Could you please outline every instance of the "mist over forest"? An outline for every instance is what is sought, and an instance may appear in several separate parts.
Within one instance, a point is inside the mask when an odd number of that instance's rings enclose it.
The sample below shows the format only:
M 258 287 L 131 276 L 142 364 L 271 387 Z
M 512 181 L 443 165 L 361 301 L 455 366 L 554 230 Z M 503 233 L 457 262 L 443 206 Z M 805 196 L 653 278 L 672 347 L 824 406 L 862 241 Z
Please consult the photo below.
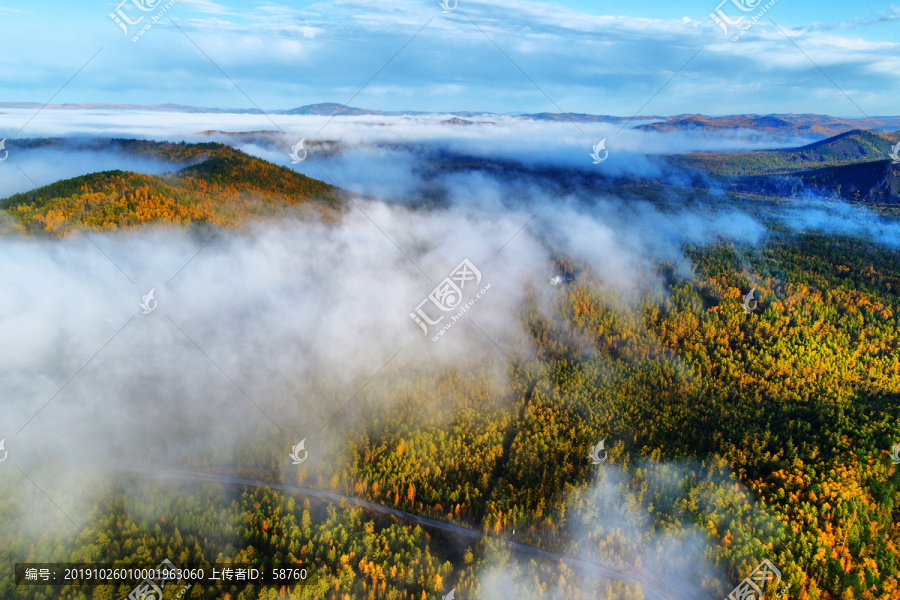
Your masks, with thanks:
M 229 0 L 132 0 L 103 6 L 49 3 L 0 7 L 5 56 L 0 79 L 0 600 L 900 600 L 900 117 L 895 114 L 898 9 L 885 3 L 688 2 L 586 3 L 581 0 L 462 0 L 243 4 Z

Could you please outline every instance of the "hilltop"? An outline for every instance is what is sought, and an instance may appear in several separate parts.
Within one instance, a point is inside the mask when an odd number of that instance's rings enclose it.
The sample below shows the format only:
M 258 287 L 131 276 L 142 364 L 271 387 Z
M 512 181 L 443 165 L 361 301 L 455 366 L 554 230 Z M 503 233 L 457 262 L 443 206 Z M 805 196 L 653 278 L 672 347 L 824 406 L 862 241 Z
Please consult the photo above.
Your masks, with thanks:
M 91 141 L 91 146 L 102 145 L 113 146 L 128 154 L 158 158 L 172 162 L 175 166 L 187 165 L 173 173 L 156 176 L 117 170 L 95 173 L 69 179 L 0 200 L 0 207 L 28 232 L 63 235 L 72 228 L 85 227 L 104 230 L 137 227 L 151 223 L 170 223 L 180 225 L 207 223 L 223 226 L 234 226 L 250 218 L 268 216 L 290 210 L 305 216 L 315 215 L 327 219 L 336 219 L 345 203 L 338 188 L 244 153 L 220 143 L 177 144 L 136 140 Z M 19 147 L 51 146 L 60 142 L 52 140 L 15 141 Z

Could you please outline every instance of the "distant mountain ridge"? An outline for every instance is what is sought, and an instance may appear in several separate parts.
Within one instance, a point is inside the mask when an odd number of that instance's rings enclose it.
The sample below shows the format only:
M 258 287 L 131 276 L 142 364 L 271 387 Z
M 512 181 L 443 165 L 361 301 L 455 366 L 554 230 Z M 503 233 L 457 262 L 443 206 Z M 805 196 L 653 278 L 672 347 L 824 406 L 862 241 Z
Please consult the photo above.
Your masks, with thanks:
M 749 129 L 780 134 L 788 134 L 800 136 L 816 136 L 825 137 L 860 129 L 876 129 L 893 130 L 900 129 L 900 117 L 850 118 L 841 118 L 824 115 L 804 114 L 736 115 L 713 117 L 696 114 L 671 116 L 660 122 L 638 125 L 634 129 L 652 131 Z
M 457 119 L 488 118 L 502 116 L 535 121 L 580 122 L 637 123 L 633 129 L 645 131 L 688 131 L 695 130 L 718 131 L 748 129 L 778 135 L 793 135 L 823 138 L 859 129 L 895 131 L 900 130 L 900 116 L 885 116 L 869 118 L 845 118 L 811 114 L 774 114 L 762 115 L 752 114 L 717 116 L 694 114 L 684 114 L 671 116 L 643 115 L 629 117 L 586 113 L 549 113 L 504 114 L 486 111 L 378 111 L 329 102 L 305 105 L 294 108 L 265 111 L 258 109 L 232 109 L 201 107 L 169 103 L 146 105 L 124 104 L 44 104 L 31 102 L 0 102 L 0 109 L 9 108 L 72 110 L 135 110 L 188 113 L 193 114 L 256 114 L 324 116 L 411 116 L 448 115 Z M 459 124 L 451 120 L 449 124 Z
M 62 104 L 46 104 L 31 102 L 0 102 L 0 108 L 50 109 L 61 110 L 138 110 L 168 112 L 177 112 L 193 114 L 250 114 L 332 116 L 390 116 L 446 114 L 462 117 L 471 117 L 496 115 L 500 113 L 461 111 L 453 112 L 395 111 L 382 111 L 351 107 L 336 103 L 317 103 L 289 109 L 281 109 L 264 111 L 256 108 L 246 109 L 212 108 L 178 104 L 157 104 L 147 105 L 125 104 L 95 104 L 91 103 L 79 104 L 68 103 Z

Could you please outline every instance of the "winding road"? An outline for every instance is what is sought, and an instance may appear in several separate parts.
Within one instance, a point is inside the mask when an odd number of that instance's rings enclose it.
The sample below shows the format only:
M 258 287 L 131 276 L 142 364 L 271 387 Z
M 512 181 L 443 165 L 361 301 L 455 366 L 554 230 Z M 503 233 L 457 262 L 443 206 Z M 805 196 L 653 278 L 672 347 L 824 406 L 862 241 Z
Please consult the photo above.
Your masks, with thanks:
M 214 475 L 188 471 L 155 471 L 139 473 L 146 477 L 159 477 L 195 481 L 215 482 L 228 485 L 268 488 L 315 498 L 328 502 L 344 502 L 368 510 L 443 531 L 453 535 L 477 541 L 485 536 L 482 532 L 442 521 L 412 514 L 385 506 L 332 492 L 224 475 Z M 624 571 L 553 553 L 506 539 L 506 546 L 514 551 L 544 560 L 563 563 L 575 570 L 592 575 L 620 581 L 633 585 L 639 583 L 645 597 L 650 600 L 712 600 L 713 597 L 688 582 L 678 580 L 660 581 L 641 573 Z

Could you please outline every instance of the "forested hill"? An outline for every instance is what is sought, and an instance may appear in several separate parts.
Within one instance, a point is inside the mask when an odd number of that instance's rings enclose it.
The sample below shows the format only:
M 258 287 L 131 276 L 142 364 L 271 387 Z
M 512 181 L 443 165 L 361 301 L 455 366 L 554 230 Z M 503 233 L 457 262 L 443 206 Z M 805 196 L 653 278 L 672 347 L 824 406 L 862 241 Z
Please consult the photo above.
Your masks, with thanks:
M 700 152 L 670 157 L 670 163 L 679 167 L 713 175 L 734 192 L 790 197 L 811 192 L 829 197 L 839 197 L 847 201 L 884 205 L 897 205 L 900 201 L 900 168 L 891 161 L 892 140 L 887 136 L 866 131 L 858 130 L 845 133 L 801 147 L 749 152 Z
M 85 150 L 113 149 L 123 153 L 169 161 L 176 165 L 189 164 L 172 174 L 153 176 L 117 170 L 91 174 L 61 181 L 1 200 L 0 206 L 24 231 L 62 235 L 77 226 L 108 230 L 141 226 L 150 223 L 171 223 L 181 225 L 206 222 L 221 226 L 234 226 L 249 218 L 269 216 L 289 211 L 302 215 L 333 219 L 338 217 L 345 203 L 338 188 L 288 169 L 248 155 L 226 145 L 214 143 L 178 144 L 137 140 L 106 140 L 82 145 Z M 28 140 L 15 142 L 19 148 L 56 146 L 58 140 Z
M 674 161 L 683 166 L 698 168 L 717 176 L 737 176 L 787 174 L 808 169 L 851 164 L 888 159 L 892 144 L 891 140 L 888 136 L 861 130 L 855 130 L 801 147 L 783 149 L 728 153 L 724 152 L 699 152 L 673 157 Z

